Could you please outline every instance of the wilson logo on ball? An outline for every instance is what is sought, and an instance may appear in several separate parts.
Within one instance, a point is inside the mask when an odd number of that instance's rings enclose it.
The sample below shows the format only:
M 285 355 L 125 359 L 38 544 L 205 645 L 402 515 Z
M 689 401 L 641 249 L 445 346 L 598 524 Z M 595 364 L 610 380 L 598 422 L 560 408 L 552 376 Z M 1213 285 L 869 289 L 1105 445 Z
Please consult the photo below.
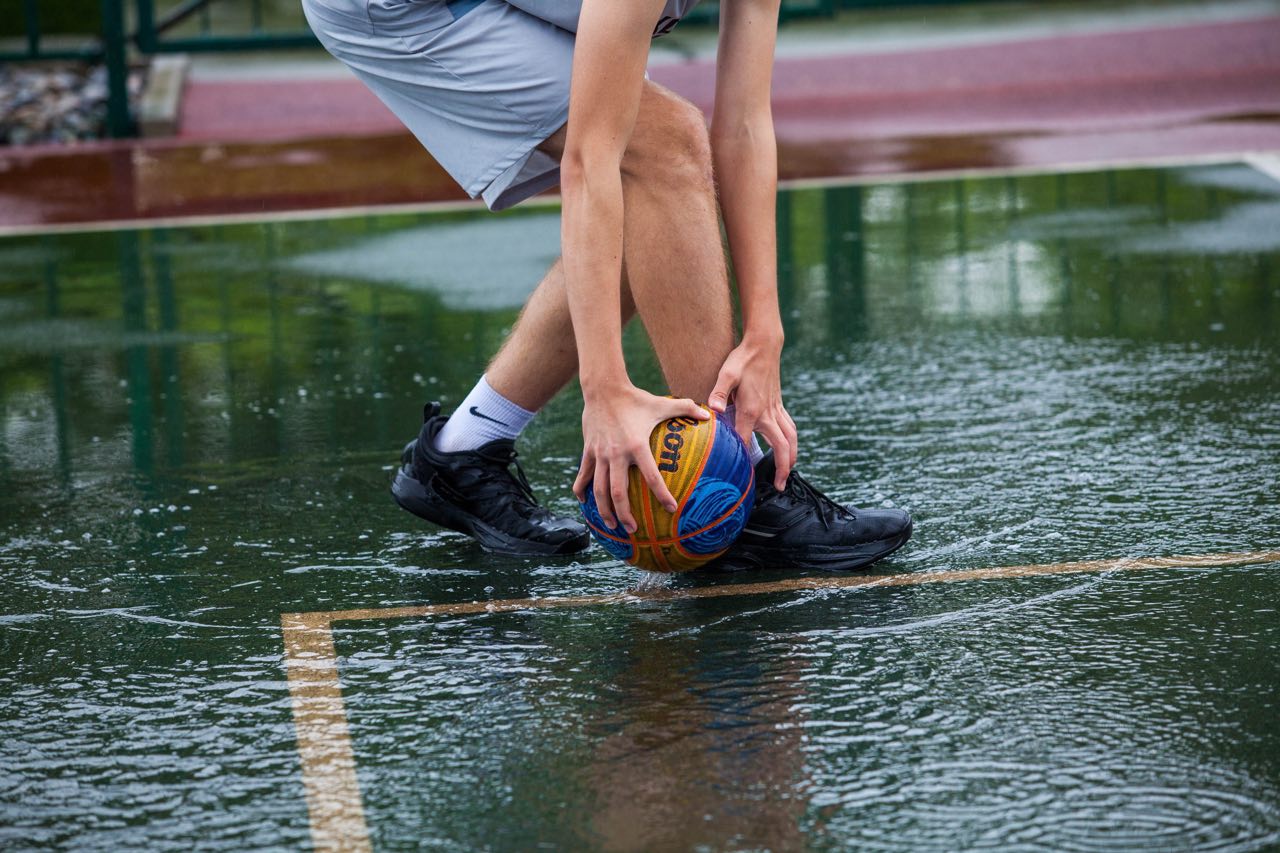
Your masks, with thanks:
M 660 471 L 673 473 L 679 470 L 680 451 L 685 441 L 681 433 L 689 426 L 697 425 L 698 421 L 691 418 L 679 418 L 668 421 L 666 425 L 666 432 L 662 440 L 662 448 L 659 455 L 660 463 L 658 467 Z

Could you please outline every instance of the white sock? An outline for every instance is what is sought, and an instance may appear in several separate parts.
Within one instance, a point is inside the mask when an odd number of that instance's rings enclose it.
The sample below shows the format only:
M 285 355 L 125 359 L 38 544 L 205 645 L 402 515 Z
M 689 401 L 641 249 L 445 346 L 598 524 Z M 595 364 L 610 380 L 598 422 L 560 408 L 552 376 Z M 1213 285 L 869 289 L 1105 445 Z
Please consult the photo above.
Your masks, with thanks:
M 508 400 L 490 386 L 486 377 L 482 376 L 476 385 L 457 408 L 437 435 L 434 444 L 437 451 L 449 453 L 476 449 L 490 442 L 501 439 L 515 439 L 534 416 L 534 412 L 529 411 Z
M 753 466 L 759 463 L 764 456 L 764 452 L 758 440 L 757 436 L 753 431 L 750 442 L 746 445 L 749 453 L 751 462 Z M 725 413 L 731 424 L 736 424 L 736 415 L 735 406 L 731 405 L 726 408 Z

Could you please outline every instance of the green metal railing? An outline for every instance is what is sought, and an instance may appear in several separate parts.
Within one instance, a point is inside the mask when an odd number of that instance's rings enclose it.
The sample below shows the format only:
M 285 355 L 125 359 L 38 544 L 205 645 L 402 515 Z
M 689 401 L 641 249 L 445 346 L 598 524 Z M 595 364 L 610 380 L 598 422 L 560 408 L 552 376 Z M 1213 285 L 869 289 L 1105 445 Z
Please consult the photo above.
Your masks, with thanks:
M 102 14 L 102 40 L 105 64 L 108 70 L 108 134 L 116 138 L 132 135 L 135 130 L 135 124 L 129 107 L 127 79 L 128 75 L 126 33 L 122 0 L 101 0 Z
M 47 48 L 42 34 L 39 0 L 22 0 L 22 28 L 25 47 L 21 50 L 0 50 L 0 62 L 39 60 L 95 60 L 101 57 L 102 51 L 100 46 L 94 45 L 72 48 Z
M 235 4 L 247 13 L 247 20 L 236 21 L 238 31 L 230 34 L 215 32 L 214 11 L 219 8 L 225 9 L 233 4 L 224 0 L 183 0 L 163 10 L 158 9 L 155 0 L 135 0 L 137 16 L 136 43 L 141 53 L 238 51 L 268 49 L 313 48 L 320 46 L 302 18 L 300 2 L 295 7 L 295 28 L 286 30 L 267 25 L 267 14 L 263 0 L 235 0 Z M 182 32 L 194 28 L 195 32 Z

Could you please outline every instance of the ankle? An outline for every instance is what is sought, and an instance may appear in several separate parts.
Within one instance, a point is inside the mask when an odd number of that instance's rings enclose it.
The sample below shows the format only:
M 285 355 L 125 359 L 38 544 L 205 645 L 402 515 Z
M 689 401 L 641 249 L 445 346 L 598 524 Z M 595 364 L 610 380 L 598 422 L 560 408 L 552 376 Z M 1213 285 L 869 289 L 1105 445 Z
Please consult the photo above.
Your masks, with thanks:
M 531 420 L 535 413 L 521 407 L 497 392 L 483 376 L 436 435 L 433 444 L 434 449 L 444 454 L 476 449 L 495 440 L 515 440 Z

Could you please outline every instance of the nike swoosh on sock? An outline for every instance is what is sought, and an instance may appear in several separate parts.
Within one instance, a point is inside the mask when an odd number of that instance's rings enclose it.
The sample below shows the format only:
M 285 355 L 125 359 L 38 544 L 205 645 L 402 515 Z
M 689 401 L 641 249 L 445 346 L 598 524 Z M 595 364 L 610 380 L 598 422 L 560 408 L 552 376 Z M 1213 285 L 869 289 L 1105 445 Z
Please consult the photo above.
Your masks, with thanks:
M 470 406 L 469 412 L 472 416 L 493 422 L 505 427 L 510 426 L 504 422 L 484 414 L 479 411 L 477 406 Z

